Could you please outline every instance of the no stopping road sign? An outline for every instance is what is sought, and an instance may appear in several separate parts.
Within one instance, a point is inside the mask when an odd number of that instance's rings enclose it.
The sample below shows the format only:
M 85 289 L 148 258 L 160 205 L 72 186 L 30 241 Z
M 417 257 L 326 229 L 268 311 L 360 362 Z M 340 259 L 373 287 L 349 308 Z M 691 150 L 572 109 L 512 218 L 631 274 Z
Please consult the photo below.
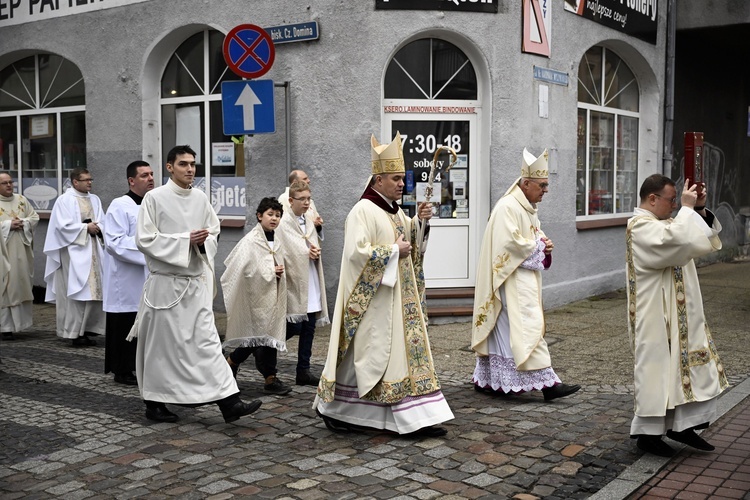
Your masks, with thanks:
M 234 28 L 226 35 L 223 46 L 223 54 L 228 67 L 237 75 L 246 78 L 256 78 L 265 74 L 272 66 L 275 56 L 275 49 L 271 37 L 263 28 L 250 24 L 243 24 Z

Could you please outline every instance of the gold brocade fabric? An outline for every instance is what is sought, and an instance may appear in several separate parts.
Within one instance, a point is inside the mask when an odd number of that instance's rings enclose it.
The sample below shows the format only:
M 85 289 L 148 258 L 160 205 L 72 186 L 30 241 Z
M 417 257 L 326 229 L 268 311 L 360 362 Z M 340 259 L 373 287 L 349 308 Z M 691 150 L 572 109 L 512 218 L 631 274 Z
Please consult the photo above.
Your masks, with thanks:
M 436 374 L 427 333 L 427 319 L 424 313 L 424 277 L 422 267 L 421 245 L 412 244 L 412 253 L 409 257 L 400 259 L 398 265 L 398 275 L 393 306 L 401 309 L 393 312 L 393 317 L 401 319 L 400 324 L 393 325 L 389 366 L 383 370 L 384 374 L 361 399 L 388 404 L 396 403 L 409 396 L 419 396 L 433 393 L 441 388 Z M 338 338 L 338 346 L 336 354 L 336 367 L 340 365 L 357 333 L 361 323 L 380 287 L 382 278 L 391 255 L 391 245 L 373 245 L 372 252 L 344 306 L 344 311 Z M 319 397 L 324 401 L 329 402 L 334 400 L 336 381 L 322 376 L 318 391 Z M 408 235 L 402 212 L 387 215 L 393 230 L 393 242 L 401 235 Z M 408 229 L 409 241 L 416 242 L 417 226 L 416 221 Z M 405 357 L 404 367 L 397 360 Z M 389 328 L 384 322 L 382 328 Z
M 90 273 L 88 277 L 88 283 L 91 295 L 91 300 L 95 300 L 99 301 L 103 300 L 102 277 L 100 271 L 101 267 L 98 250 L 96 247 L 99 243 L 98 237 L 94 235 L 89 235 L 92 240 L 91 250 L 92 254 Z M 87 220 L 93 221 L 95 217 L 94 211 L 90 199 L 86 197 L 79 197 L 75 197 L 78 200 L 82 221 Z

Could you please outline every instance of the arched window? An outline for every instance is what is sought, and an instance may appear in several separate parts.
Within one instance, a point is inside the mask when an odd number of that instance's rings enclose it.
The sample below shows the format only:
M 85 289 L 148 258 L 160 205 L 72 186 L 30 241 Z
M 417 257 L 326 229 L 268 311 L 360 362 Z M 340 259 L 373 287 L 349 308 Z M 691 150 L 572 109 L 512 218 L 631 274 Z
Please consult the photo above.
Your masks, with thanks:
M 241 79 L 228 69 L 222 55 L 223 33 L 215 30 L 204 30 L 185 40 L 172 55 L 162 75 L 160 99 L 162 140 L 162 157 L 165 163 L 168 151 L 176 145 L 189 144 L 197 153 L 197 169 L 194 187 L 205 190 L 218 214 L 226 216 L 245 216 L 245 180 L 243 148 L 241 144 L 232 142 L 242 139 L 224 135 L 222 117 L 221 82 Z M 164 180 L 169 175 L 164 166 Z
M 637 203 L 638 140 L 639 120 L 639 86 L 633 73 L 623 60 L 612 51 L 601 46 L 595 46 L 587 51 L 580 63 L 578 74 L 577 181 L 576 216 L 605 216 L 632 212 Z
M 477 83 L 475 71 L 467 56 L 457 47 L 449 42 L 433 38 L 425 38 L 410 43 L 398 51 L 389 64 L 385 76 L 384 97 L 388 99 L 477 100 Z
M 20 59 L 0 70 L 0 170 L 7 170 L 16 182 L 16 191 L 25 195 L 37 210 L 50 211 L 58 195 L 71 184 L 68 178 L 70 169 L 86 166 L 86 144 L 84 82 L 80 70 L 70 61 L 58 55 L 47 53 L 41 53 Z

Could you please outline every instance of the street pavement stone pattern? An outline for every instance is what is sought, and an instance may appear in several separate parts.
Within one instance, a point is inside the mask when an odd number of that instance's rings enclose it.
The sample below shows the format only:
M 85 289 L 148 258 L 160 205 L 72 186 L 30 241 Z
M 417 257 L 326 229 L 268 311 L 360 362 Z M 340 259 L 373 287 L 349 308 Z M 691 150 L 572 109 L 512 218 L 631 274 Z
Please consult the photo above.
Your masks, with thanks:
M 680 455 L 637 491 L 633 496 L 642 497 L 708 499 L 750 499 L 750 422 L 750 398 L 747 398 L 702 435 L 717 447 L 711 454 Z
M 114 383 L 111 375 L 103 375 L 103 338 L 96 347 L 76 348 L 54 336 L 54 306 L 35 305 L 35 328 L 16 335 L 17 341 L 0 341 L 0 499 L 152 498 L 221 499 L 239 498 L 346 499 L 516 498 L 520 500 L 586 498 L 603 489 L 643 456 L 627 435 L 632 414 L 632 358 L 626 337 L 624 292 L 619 291 L 549 311 L 546 317 L 554 367 L 564 381 L 583 384 L 584 388 L 573 396 L 546 403 L 539 392 L 503 398 L 472 390 L 473 355 L 469 352 L 470 324 L 431 325 L 431 341 L 444 392 L 456 418 L 445 424 L 449 434 L 440 438 L 410 439 L 383 432 L 333 434 L 311 410 L 315 387 L 296 387 L 285 397 L 262 395 L 262 380 L 250 363 L 240 369 L 238 381 L 244 400 L 260 398 L 264 404 L 258 412 L 227 425 L 215 404 L 198 408 L 170 407 L 181 416 L 177 423 L 154 423 L 146 420 L 137 388 Z M 700 269 L 708 313 L 720 326 L 711 328 L 734 387 L 750 375 L 746 332 L 750 307 L 750 264 L 716 264 Z M 716 485 L 715 493 L 729 491 L 746 495 L 748 471 L 748 398 L 722 418 L 704 434 L 729 456 L 737 476 Z M 670 486 L 658 483 L 697 474 L 690 461 L 714 462 L 713 456 L 683 450 L 631 498 L 654 497 Z M 293 383 L 296 345 L 291 341 L 288 352 L 279 356 L 280 378 Z M 313 359 L 318 373 L 324 360 L 329 329 L 319 329 Z M 225 319 L 220 313 L 216 315 L 220 332 Z

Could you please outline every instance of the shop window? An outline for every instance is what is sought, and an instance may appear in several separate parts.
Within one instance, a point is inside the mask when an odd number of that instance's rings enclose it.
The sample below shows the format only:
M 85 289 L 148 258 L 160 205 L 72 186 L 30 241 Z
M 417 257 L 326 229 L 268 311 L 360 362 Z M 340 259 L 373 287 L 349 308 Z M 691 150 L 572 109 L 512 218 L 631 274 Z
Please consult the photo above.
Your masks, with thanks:
M 15 190 L 23 194 L 38 211 L 50 211 L 57 197 L 70 185 L 69 173 L 74 167 L 86 167 L 86 142 L 84 84 L 82 74 L 75 64 L 58 55 L 45 53 L 26 57 L 0 69 L 0 170 L 9 172 L 16 182 Z
M 386 104 L 397 109 L 403 108 L 405 114 L 394 117 L 391 126 L 393 132 L 399 131 L 402 137 L 406 171 L 402 206 L 410 215 L 414 214 L 417 203 L 423 199 L 424 187 L 429 177 L 430 165 L 438 145 L 449 146 L 457 152 L 458 160 L 453 169 L 445 173 L 437 171 L 434 181 L 433 201 L 435 205 L 435 216 L 444 219 L 463 219 L 469 217 L 470 123 L 468 119 L 450 119 L 443 108 L 448 105 L 454 118 L 466 101 L 476 101 L 478 94 L 476 71 L 464 52 L 450 42 L 433 38 L 415 40 L 401 48 L 394 56 L 387 67 L 384 83 L 384 97 Z M 419 114 L 409 113 L 410 106 L 428 107 Z M 450 156 L 443 153 L 437 160 L 447 162 Z
M 638 202 L 637 191 L 639 108 L 639 86 L 633 73 L 623 60 L 612 51 L 596 45 L 587 51 L 580 63 L 578 74 L 577 161 L 576 215 L 580 217 L 603 216 L 631 213 Z
M 219 216 L 242 216 L 246 215 L 244 156 L 241 138 L 223 135 L 221 96 L 221 82 L 241 79 L 229 70 L 223 58 L 222 49 L 224 34 L 215 30 L 204 30 L 185 40 L 172 55 L 162 75 L 160 100 L 162 139 L 162 156 L 165 161 L 170 149 L 176 145 L 189 144 L 197 153 L 196 164 L 197 168 L 194 187 L 205 191 Z M 164 165 L 162 174 L 165 182 L 169 175 Z

